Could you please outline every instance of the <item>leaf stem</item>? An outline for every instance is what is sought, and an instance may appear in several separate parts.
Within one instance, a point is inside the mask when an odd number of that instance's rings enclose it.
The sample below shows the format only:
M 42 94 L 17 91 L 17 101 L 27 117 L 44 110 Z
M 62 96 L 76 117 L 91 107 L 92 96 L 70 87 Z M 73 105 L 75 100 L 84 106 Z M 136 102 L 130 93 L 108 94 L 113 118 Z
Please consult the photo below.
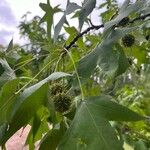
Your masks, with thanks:
M 81 99 L 84 100 L 84 94 L 81 82 L 79 77 L 75 63 L 73 58 L 70 52 L 65 48 L 64 47 L 65 53 L 66 51 L 71 60 L 76 74 L 78 81 L 81 92 Z
M 18 94 L 28 86 L 31 82 L 35 80 L 37 76 L 39 76 L 40 73 L 44 71 L 46 67 L 55 61 L 55 59 L 53 59 L 53 60 L 46 64 L 34 77 L 21 88 L 14 94 Z

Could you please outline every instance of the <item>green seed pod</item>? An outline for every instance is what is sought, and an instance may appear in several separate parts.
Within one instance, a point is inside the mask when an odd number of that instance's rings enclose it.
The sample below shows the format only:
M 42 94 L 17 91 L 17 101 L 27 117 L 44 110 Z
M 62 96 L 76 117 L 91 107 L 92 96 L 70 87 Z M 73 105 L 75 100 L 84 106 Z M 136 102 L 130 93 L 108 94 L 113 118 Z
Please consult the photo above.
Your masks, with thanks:
M 53 97 L 54 99 L 53 98 L 55 109 L 55 110 L 62 113 L 68 111 L 71 105 L 71 97 L 70 97 L 64 93 L 60 93 L 58 94 Z
M 122 27 L 126 26 L 129 22 L 130 21 L 129 17 L 126 17 L 122 19 L 118 24 L 118 26 L 122 26 Z
M 132 35 L 130 34 L 125 35 L 122 39 L 122 42 L 125 47 L 131 47 L 135 42 L 135 37 Z

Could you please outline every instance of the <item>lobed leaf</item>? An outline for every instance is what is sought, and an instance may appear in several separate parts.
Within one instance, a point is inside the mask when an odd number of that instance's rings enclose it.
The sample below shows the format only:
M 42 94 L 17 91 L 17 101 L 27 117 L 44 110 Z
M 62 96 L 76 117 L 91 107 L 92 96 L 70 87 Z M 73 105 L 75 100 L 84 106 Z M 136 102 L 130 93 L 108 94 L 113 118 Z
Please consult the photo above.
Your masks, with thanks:
M 98 96 L 96 97 L 91 97 L 82 102 L 78 108 L 75 116 L 72 122 L 70 127 L 67 131 L 63 138 L 58 147 L 58 150 L 63 150 L 70 149 L 75 150 L 79 149 L 88 150 L 93 150 L 97 149 L 102 150 L 123 150 L 123 146 L 121 141 L 119 141 L 116 134 L 114 129 L 113 129 L 109 123 L 109 120 L 126 121 L 138 121 L 144 119 L 143 117 L 125 107 L 118 104 L 110 100 L 110 97 L 106 96 Z

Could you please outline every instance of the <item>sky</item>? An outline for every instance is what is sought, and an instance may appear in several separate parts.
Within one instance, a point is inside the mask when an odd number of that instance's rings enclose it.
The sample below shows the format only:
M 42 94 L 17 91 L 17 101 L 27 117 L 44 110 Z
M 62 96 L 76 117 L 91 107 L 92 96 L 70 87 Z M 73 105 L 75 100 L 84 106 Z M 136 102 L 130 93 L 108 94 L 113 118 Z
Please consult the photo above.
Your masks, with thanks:
M 39 5 L 40 2 L 46 3 L 47 0 L 0 0 L 0 44 L 1 44 L 5 45 L 9 43 L 9 41 L 13 38 L 16 43 L 19 42 L 20 44 L 21 40 L 20 38 L 19 40 L 19 32 L 17 28 L 17 26 L 18 26 L 22 16 L 27 12 L 32 12 L 32 14 L 30 14 L 30 18 L 31 18 L 36 15 L 38 15 L 42 17 L 44 13 L 40 8 Z M 55 5 L 61 4 L 60 8 L 65 8 L 65 7 L 67 0 L 52 0 L 50 1 L 52 6 L 57 6 Z M 75 2 L 80 2 L 80 0 L 72 0 Z M 59 17 L 58 15 L 57 20 L 62 16 Z
M 13 38 L 15 43 L 20 43 L 24 42 L 20 39 L 19 32 L 17 26 L 18 26 L 22 16 L 27 12 L 31 12 L 30 17 L 31 18 L 36 15 L 38 15 L 42 17 L 44 13 L 40 8 L 39 5 L 40 2 L 46 3 L 47 0 L 0 0 L 0 44 L 5 45 L 7 45 L 12 38 Z M 61 8 L 65 8 L 65 7 L 67 0 L 50 0 L 52 6 L 57 6 L 55 5 L 61 4 L 60 6 Z M 81 4 L 81 0 L 69 0 L 72 2 L 76 2 L 79 4 Z M 93 17 L 93 21 L 97 22 L 97 18 Z M 60 17 L 61 17 L 60 15 L 55 18 L 57 18 L 56 21 L 58 20 L 58 22 Z

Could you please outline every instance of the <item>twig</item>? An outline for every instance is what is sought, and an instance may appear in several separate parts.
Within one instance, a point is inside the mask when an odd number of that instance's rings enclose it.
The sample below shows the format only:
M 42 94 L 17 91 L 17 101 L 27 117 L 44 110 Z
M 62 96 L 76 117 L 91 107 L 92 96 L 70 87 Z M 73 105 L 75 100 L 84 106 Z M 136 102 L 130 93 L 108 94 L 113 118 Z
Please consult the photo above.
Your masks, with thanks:
M 77 41 L 77 40 L 83 36 L 83 35 L 88 33 L 89 31 L 93 30 L 97 30 L 105 26 L 103 25 L 105 24 L 98 25 L 94 25 L 91 23 L 89 24 L 93 25 L 82 32 L 77 35 L 76 36 L 70 43 L 68 46 L 65 46 L 65 49 L 69 50 Z M 134 23 L 134 22 L 139 20 L 143 20 L 148 17 L 150 17 L 150 13 L 142 16 L 140 16 L 135 18 L 129 21 L 129 23 Z
M 91 26 L 95 26 L 94 25 L 91 20 L 92 19 L 88 19 L 89 22 Z
M 16 96 L 18 94 L 22 91 L 32 82 L 42 73 L 40 72 L 43 72 L 46 68 L 47 67 L 57 59 L 53 59 L 53 60 L 47 63 L 35 76 L 21 88 L 16 92 L 15 93 Z
M 91 30 L 95 30 L 93 29 L 97 30 L 105 26 L 102 24 L 97 26 L 93 25 L 93 26 L 88 28 L 82 32 L 77 35 L 70 43 L 68 46 L 65 46 L 65 49 L 69 50 L 77 41 L 77 40 L 85 34 L 86 34 Z
M 150 13 L 147 14 L 142 16 L 140 16 L 135 18 L 128 22 L 130 23 L 134 23 L 136 21 L 140 20 L 144 20 L 145 18 L 150 17 Z

